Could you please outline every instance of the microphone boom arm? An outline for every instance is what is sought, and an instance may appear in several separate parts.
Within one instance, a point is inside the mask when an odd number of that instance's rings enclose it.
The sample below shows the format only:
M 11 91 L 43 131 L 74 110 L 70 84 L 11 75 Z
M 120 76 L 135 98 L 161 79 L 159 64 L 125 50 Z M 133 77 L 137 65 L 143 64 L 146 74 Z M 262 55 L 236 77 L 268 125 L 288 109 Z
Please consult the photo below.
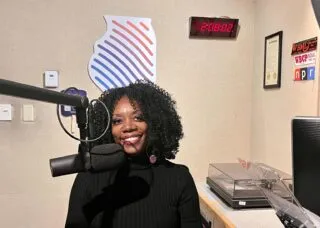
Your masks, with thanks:
M 30 99 L 47 102 L 51 103 L 68 105 L 73 106 L 77 108 L 81 108 L 86 109 L 89 104 L 88 98 L 85 96 L 71 95 L 42 88 L 34 86 L 24 84 L 16 82 L 3 79 L 0 79 L 0 94 L 8 95 L 18 97 Z
M 90 143 L 86 142 L 89 133 L 87 119 L 87 114 L 86 109 L 88 108 L 89 104 L 88 98 L 86 96 L 72 95 L 67 94 L 29 85 L 7 80 L 3 79 L 0 79 L 0 94 L 23 98 L 31 99 L 45 102 L 54 103 L 58 105 L 61 104 L 72 106 L 74 106 L 76 110 L 76 114 L 77 124 L 79 129 L 80 137 L 81 141 L 78 148 L 78 155 L 72 155 L 60 158 L 51 159 L 50 162 L 51 172 L 53 177 L 80 171 L 82 170 L 81 166 L 82 167 L 87 170 L 91 168 L 90 161 Z

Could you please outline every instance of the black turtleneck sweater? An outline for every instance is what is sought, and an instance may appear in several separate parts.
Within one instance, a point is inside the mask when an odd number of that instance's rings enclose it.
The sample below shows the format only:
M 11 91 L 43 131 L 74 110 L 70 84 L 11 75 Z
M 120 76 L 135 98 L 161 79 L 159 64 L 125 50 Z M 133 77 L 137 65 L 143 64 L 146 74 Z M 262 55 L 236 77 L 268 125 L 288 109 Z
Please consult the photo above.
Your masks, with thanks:
M 132 160 L 131 158 L 125 166 L 118 170 L 99 173 L 81 173 L 77 175 L 72 188 L 70 197 L 68 213 L 65 228 L 202 228 L 198 195 L 193 179 L 187 167 L 182 165 L 178 165 L 165 160 L 151 166 L 146 159 Z

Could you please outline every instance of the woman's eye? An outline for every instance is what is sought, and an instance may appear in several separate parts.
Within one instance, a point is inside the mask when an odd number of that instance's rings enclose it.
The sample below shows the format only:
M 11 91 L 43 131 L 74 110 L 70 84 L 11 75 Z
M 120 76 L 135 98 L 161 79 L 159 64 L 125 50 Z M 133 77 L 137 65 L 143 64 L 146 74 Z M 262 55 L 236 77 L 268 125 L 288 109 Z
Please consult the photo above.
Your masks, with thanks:
M 142 115 L 138 115 L 134 118 L 138 121 L 145 121 L 143 116 Z
M 121 122 L 121 120 L 119 119 L 112 119 L 112 124 L 114 125 L 122 123 Z

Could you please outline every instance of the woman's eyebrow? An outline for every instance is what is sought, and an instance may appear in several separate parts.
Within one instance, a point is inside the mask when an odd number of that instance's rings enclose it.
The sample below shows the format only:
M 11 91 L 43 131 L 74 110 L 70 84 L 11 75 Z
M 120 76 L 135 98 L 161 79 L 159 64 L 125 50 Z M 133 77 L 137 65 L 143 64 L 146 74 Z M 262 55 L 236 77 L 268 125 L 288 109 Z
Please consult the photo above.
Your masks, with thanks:
M 117 114 L 113 114 L 112 117 L 121 117 L 123 115 L 119 114 L 115 113 Z
M 133 113 L 135 114 L 139 113 L 139 114 L 143 112 L 139 109 L 136 110 L 135 109 Z

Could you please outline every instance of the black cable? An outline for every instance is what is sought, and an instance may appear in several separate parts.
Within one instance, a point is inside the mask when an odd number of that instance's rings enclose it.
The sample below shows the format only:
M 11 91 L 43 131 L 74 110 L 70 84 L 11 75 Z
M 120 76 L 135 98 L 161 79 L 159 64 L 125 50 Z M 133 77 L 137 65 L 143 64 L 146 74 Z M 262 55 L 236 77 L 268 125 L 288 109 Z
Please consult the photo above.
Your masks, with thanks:
M 56 110 L 59 123 L 62 128 L 67 135 L 74 139 L 78 141 L 87 143 L 88 142 L 93 142 L 100 139 L 107 131 L 109 127 L 110 123 L 110 113 L 106 105 L 101 101 L 97 99 L 92 99 L 94 100 L 90 101 L 89 108 L 91 107 L 93 102 L 96 101 L 100 102 L 100 103 L 105 109 L 107 113 L 108 117 L 108 122 L 106 127 L 103 133 L 99 136 L 93 139 L 81 139 L 74 136 L 65 128 L 61 120 L 60 114 L 59 111 L 60 104 L 57 104 L 57 108 Z M 73 87 L 70 87 L 65 90 L 60 91 L 63 93 L 66 93 L 72 89 L 77 91 L 78 95 L 79 94 L 79 90 L 77 88 Z M 88 117 L 87 119 L 87 125 L 88 123 Z

